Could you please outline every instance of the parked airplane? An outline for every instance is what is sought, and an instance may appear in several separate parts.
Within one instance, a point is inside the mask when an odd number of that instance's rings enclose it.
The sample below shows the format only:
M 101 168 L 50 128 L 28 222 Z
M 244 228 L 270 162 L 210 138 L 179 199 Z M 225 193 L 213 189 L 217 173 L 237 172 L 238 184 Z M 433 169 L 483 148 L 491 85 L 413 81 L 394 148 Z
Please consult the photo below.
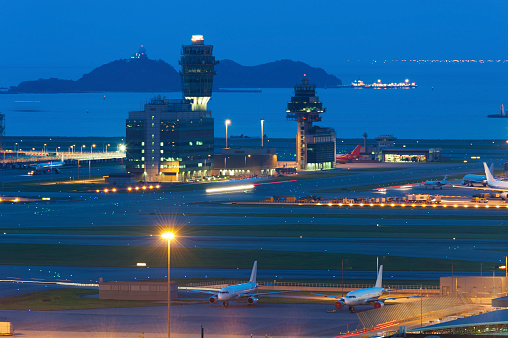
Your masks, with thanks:
M 436 187 L 442 189 L 442 187 L 448 184 L 448 180 L 447 182 L 448 175 L 445 175 L 444 179 L 440 181 L 425 181 L 424 184 L 425 188 L 432 187 L 434 190 Z
M 508 200 L 508 181 L 506 181 L 496 180 L 493 176 L 486 163 L 484 161 L 484 167 L 487 180 L 487 184 L 488 188 L 481 188 L 487 190 L 497 191 L 501 192 L 500 197 L 504 200 Z
M 261 293 L 257 293 L 256 291 L 258 284 L 256 281 L 257 273 L 257 262 L 255 260 L 249 282 L 245 283 L 228 286 L 221 289 L 201 289 L 190 287 L 181 287 L 178 289 L 182 289 L 197 292 L 210 294 L 212 295 L 209 299 L 209 304 L 215 304 L 222 300 L 224 308 L 228 307 L 230 300 L 238 300 L 246 298 L 249 305 L 255 305 L 258 301 L 258 296 L 278 293 L 293 292 L 295 291 L 284 291 Z
M 350 153 L 336 156 L 336 161 L 341 163 L 345 163 L 347 161 L 356 159 L 360 157 L 360 155 L 361 145 L 357 145 L 354 150 Z
M 463 178 L 461 182 L 461 185 L 467 185 L 471 187 L 473 187 L 475 183 L 480 184 L 482 184 L 484 187 L 487 186 L 487 180 L 486 175 L 468 174 L 463 177 Z M 492 172 L 493 174 L 494 163 L 492 163 L 490 167 L 491 174 Z
M 65 165 L 64 158 L 64 154 L 62 154 L 61 157 L 61 161 L 59 162 L 52 162 L 40 163 L 36 165 L 35 166 L 35 170 L 29 171 L 31 172 L 27 173 L 31 175 L 38 174 L 49 172 L 48 173 L 52 172 L 56 173 L 60 172 L 58 168 L 63 166 Z
M 370 288 L 363 289 L 352 291 L 347 293 L 345 297 L 333 296 L 313 293 L 311 294 L 327 297 L 338 299 L 335 303 L 335 308 L 340 309 L 345 306 L 349 306 L 349 311 L 354 312 L 354 306 L 359 305 L 367 305 L 372 304 L 376 310 L 384 306 L 384 301 L 396 299 L 406 298 L 423 297 L 421 296 L 407 296 L 384 298 L 379 298 L 384 291 L 390 291 L 392 290 L 387 290 L 382 287 L 382 281 L 383 265 L 379 266 L 379 270 L 375 286 Z

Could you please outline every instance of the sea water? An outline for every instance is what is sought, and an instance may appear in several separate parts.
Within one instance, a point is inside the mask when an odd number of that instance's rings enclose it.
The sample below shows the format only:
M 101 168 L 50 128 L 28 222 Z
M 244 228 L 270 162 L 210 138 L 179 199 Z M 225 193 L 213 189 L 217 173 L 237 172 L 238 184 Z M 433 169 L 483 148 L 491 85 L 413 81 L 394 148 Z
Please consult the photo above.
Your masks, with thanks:
M 508 64 L 500 63 L 468 64 L 352 64 L 345 64 L 336 74 L 347 84 L 359 78 L 366 83 L 373 83 L 379 79 L 383 82 L 403 82 L 406 78 L 417 83 L 418 87 L 414 89 L 382 89 L 318 88 L 317 94 L 327 109 L 318 125 L 335 128 L 338 138 L 361 138 L 366 131 L 370 138 L 389 133 L 399 138 L 414 139 L 508 139 L 508 119 L 487 118 L 488 114 L 498 113 L 501 103 L 508 107 Z M 6 135 L 17 136 L 124 136 L 128 112 L 143 109 L 143 104 L 152 97 L 159 95 L 169 98 L 181 98 L 181 93 L 119 93 L 100 92 L 96 93 L 36 94 L 0 94 L 0 112 L 6 115 Z M 271 138 L 295 138 L 297 123 L 286 119 L 286 107 L 293 94 L 293 88 L 262 89 L 262 93 L 215 92 L 208 105 L 215 120 L 215 137 L 225 137 L 224 119 L 232 120 L 228 128 L 229 136 L 261 137 L 260 119 L 264 119 L 264 133 Z

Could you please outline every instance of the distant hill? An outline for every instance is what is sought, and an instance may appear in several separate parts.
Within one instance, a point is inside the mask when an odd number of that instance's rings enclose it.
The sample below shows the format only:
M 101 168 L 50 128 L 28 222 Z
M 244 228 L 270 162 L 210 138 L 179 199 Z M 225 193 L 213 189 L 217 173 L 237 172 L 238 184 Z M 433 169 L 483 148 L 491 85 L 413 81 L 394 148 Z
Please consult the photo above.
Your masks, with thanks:
M 136 58 L 134 59 L 125 59 L 114 61 L 96 68 L 76 81 L 70 80 L 63 80 L 55 78 L 21 82 L 18 86 L 10 88 L 8 92 L 23 93 L 58 93 L 103 91 L 122 92 L 148 92 L 179 91 L 181 86 L 179 73 L 172 66 L 161 60 L 153 60 L 146 58 Z
M 65 80 L 54 78 L 31 81 L 23 81 L 17 86 L 12 86 L 7 93 L 58 93 L 81 92 L 169 92 L 181 90 L 181 81 L 179 73 L 170 65 L 162 60 L 152 60 L 145 57 L 139 58 L 117 60 L 101 66 L 84 75 L 78 80 Z M 310 82 L 320 87 L 334 87 L 341 84 L 340 79 L 327 73 L 321 68 L 312 67 L 304 63 L 287 60 L 282 60 L 255 66 L 243 66 L 231 60 L 223 60 L 216 66 L 217 74 L 214 80 L 214 88 L 288 88 L 299 82 L 304 73 L 308 75 Z
M 214 85 L 218 88 L 286 88 L 293 87 L 296 83 L 301 83 L 301 79 L 305 73 L 308 76 L 310 83 L 315 84 L 319 87 L 335 87 L 342 84 L 341 80 L 334 76 L 327 73 L 321 68 L 313 67 L 302 62 L 285 59 L 255 66 L 243 66 L 231 60 L 222 60 L 216 67 L 217 75 L 214 81 Z

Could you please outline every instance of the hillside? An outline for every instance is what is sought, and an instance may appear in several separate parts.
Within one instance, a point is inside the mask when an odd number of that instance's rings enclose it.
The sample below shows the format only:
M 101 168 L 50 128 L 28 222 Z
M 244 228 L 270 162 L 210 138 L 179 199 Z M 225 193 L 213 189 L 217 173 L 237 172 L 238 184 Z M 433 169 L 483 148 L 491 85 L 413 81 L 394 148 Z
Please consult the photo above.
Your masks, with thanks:
M 146 58 L 123 59 L 111 62 L 94 69 L 77 80 L 66 80 L 54 78 L 31 81 L 23 81 L 17 86 L 12 86 L 6 93 L 58 93 L 81 92 L 163 92 L 180 91 L 181 81 L 179 73 L 169 64 L 162 60 L 153 60 Z M 288 88 L 299 82 L 303 74 L 307 74 L 311 82 L 320 87 L 334 87 L 341 84 L 340 79 L 327 73 L 323 69 L 310 66 L 304 63 L 288 60 L 281 60 L 255 66 L 243 66 L 231 60 L 223 60 L 216 67 L 217 75 L 214 80 L 214 88 Z

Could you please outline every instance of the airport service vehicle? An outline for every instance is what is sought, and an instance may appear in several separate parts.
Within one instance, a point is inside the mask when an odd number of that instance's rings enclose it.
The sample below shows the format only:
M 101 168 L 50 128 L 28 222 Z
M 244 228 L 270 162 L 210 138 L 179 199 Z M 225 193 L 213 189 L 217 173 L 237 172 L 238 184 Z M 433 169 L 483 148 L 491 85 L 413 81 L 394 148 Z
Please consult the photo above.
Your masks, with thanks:
M 426 190 L 428 187 L 432 187 L 433 189 L 438 188 L 442 189 L 442 187 L 448 184 L 447 178 L 448 180 L 448 175 L 445 175 L 443 180 L 439 181 L 425 181 L 424 184 L 425 188 L 426 186 Z
M 487 180 L 486 175 L 468 174 L 463 177 L 463 178 L 461 182 L 461 185 L 466 185 L 471 187 L 475 184 L 482 184 L 484 187 L 487 186 Z M 492 163 L 490 167 L 490 171 L 493 172 L 494 164 Z
M 29 175 L 33 175 L 49 173 L 59 173 L 59 169 L 57 168 L 64 166 L 65 164 L 64 159 L 64 155 L 62 154 L 60 162 L 52 162 L 40 163 L 34 166 L 36 168 L 28 173 Z
M 382 281 L 383 265 L 381 265 L 378 274 L 375 286 L 370 288 L 363 289 L 352 291 L 347 293 L 345 297 L 334 296 L 321 294 L 311 293 L 312 294 L 327 297 L 338 299 L 334 304 L 335 308 L 340 309 L 345 306 L 349 306 L 349 311 L 354 313 L 354 306 L 359 305 L 368 305 L 372 304 L 376 310 L 384 306 L 384 301 L 396 299 L 406 298 L 423 297 L 421 296 L 407 296 L 384 298 L 379 298 L 384 291 L 393 291 L 391 290 L 387 290 L 382 287 Z
M 11 322 L 0 322 L 0 335 L 5 336 L 12 336 L 14 335 L 14 331 L 13 326 Z
M 336 161 L 340 163 L 345 163 L 345 161 L 353 160 L 359 158 L 360 156 L 361 145 L 357 145 L 354 150 L 350 153 L 336 156 Z
M 212 295 L 209 299 L 209 304 L 216 304 L 222 300 L 223 305 L 226 309 L 229 305 L 229 301 L 234 300 L 246 299 L 249 306 L 255 305 L 258 301 L 258 296 L 272 294 L 290 292 L 296 292 L 294 291 L 283 291 L 263 293 L 257 293 L 256 291 L 258 284 L 256 281 L 257 273 L 257 260 L 254 263 L 249 282 L 245 283 L 228 286 L 221 289 L 201 289 L 190 287 L 180 287 L 179 289 L 189 290 L 190 291 L 210 294 Z

